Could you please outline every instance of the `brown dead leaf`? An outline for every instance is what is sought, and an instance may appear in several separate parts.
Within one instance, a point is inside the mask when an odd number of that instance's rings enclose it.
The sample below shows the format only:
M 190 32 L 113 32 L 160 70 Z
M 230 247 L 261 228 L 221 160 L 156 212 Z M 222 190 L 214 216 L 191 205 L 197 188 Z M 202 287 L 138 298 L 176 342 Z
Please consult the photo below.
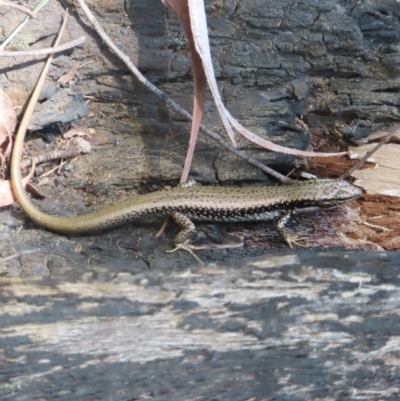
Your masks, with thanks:
M 194 86 L 194 100 L 192 117 L 193 117 L 191 130 L 190 141 L 181 178 L 181 183 L 185 182 L 187 179 L 192 160 L 204 109 L 205 95 L 206 73 L 203 67 L 202 60 L 199 54 L 196 50 L 190 19 L 189 8 L 187 0 L 162 0 L 164 6 L 171 8 L 178 16 L 186 34 L 191 55 Z
M 36 185 L 32 185 L 34 184 L 28 182 L 26 185 L 26 190 L 36 199 L 45 199 L 46 197 L 46 195 L 41 191 L 39 189 Z
M 8 138 L 11 144 L 11 139 L 15 128 L 17 119 L 15 111 L 12 103 L 8 95 L 0 88 L 0 141 L 0 146 L 5 143 Z M 7 148 L 3 156 L 7 157 L 11 150 L 11 145 L 7 147 Z
M 0 180 L 0 207 L 3 207 L 8 206 L 14 203 L 15 202 L 15 198 L 13 194 L 11 186 L 11 182 L 8 180 Z M 26 186 L 29 181 L 32 177 L 35 169 L 31 169 L 31 171 L 28 176 L 24 177 L 23 180 L 23 185 Z

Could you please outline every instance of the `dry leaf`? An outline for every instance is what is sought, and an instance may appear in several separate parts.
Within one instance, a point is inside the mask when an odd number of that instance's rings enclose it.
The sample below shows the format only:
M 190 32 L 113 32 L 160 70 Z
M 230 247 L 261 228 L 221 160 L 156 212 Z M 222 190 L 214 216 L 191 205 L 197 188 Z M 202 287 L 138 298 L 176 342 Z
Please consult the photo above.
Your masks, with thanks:
M 27 183 L 26 186 L 26 190 L 36 199 L 45 199 L 46 197 L 46 195 L 39 190 L 36 185 L 30 184 L 32 183 Z
M 4 90 L 0 88 L 0 112 L 1 110 L 0 117 L 0 146 L 9 138 L 11 144 L 11 139 L 15 128 L 17 119 L 15 111 L 12 103 L 8 95 L 4 91 Z M 11 149 L 7 149 L 5 156 L 7 156 Z
M 194 151 L 203 114 L 205 98 L 205 89 L 206 77 L 201 58 L 196 49 L 191 26 L 188 4 L 187 0 L 162 0 L 162 3 L 172 9 L 178 16 L 186 34 L 191 55 L 192 63 L 192 68 L 194 84 L 194 100 L 190 141 L 181 178 L 181 183 L 186 181 L 187 179 Z
M 236 142 L 234 134 L 227 115 L 226 110 L 221 98 L 217 84 L 214 72 L 211 56 L 208 34 L 207 21 L 205 11 L 204 0 L 189 0 L 190 22 L 195 46 L 196 50 L 201 57 L 202 63 L 208 83 L 221 118 L 231 140 L 236 148 Z
M 11 183 L 9 180 L 0 180 L 0 207 L 3 207 L 8 206 L 14 203 L 15 202 L 15 198 L 12 192 Z M 28 176 L 24 177 L 22 181 L 23 181 L 24 188 L 26 185 L 32 177 L 34 172 L 34 169 L 32 169 Z

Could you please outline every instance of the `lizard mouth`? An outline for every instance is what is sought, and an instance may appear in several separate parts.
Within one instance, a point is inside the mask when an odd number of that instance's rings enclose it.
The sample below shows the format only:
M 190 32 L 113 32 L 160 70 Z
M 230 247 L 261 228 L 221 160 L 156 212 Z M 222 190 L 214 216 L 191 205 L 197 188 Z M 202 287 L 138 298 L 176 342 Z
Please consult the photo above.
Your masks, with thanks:
M 345 192 L 347 195 L 348 193 L 349 198 L 355 198 L 362 195 L 362 189 L 358 187 L 351 185 L 353 186 L 349 187 L 342 188 L 343 192 Z
M 356 198 L 362 195 L 362 191 L 361 188 L 355 186 L 345 181 L 341 181 L 343 182 L 340 182 L 340 186 L 337 192 L 333 197 L 335 202 L 338 203 L 342 203 Z

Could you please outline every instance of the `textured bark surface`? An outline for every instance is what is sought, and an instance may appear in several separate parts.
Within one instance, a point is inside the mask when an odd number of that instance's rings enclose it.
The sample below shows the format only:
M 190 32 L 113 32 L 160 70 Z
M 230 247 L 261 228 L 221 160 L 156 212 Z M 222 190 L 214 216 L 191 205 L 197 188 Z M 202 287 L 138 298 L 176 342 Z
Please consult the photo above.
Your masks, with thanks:
M 90 267 L 82 274 L 72 270 L 67 278 L 45 278 L 38 280 L 0 278 L 0 344 L 0 399 L 5 401 L 42 400 L 230 400 L 397 400 L 400 395 L 399 371 L 400 329 L 399 252 L 390 253 L 365 251 L 353 253 L 298 253 L 249 259 L 244 263 L 230 263 L 199 268 L 151 271 L 135 274 L 125 271 L 98 270 Z

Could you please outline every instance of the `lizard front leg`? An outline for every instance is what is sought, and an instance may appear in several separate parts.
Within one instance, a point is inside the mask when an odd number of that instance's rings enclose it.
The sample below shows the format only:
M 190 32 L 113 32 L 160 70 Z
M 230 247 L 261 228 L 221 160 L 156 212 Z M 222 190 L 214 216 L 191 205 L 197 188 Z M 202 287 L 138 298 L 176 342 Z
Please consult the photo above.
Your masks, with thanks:
M 172 253 L 178 250 L 184 250 L 191 254 L 200 264 L 204 264 L 201 260 L 194 252 L 194 250 L 201 250 L 205 248 L 203 247 L 194 246 L 190 244 L 190 239 L 194 232 L 196 232 L 196 228 L 194 224 L 185 214 L 178 212 L 170 212 L 170 215 L 173 219 L 181 228 L 180 232 L 175 236 L 174 242 L 175 248 L 171 250 L 165 251 L 168 253 Z
M 291 236 L 285 226 L 290 219 L 294 213 L 295 212 L 289 211 L 284 213 L 280 216 L 276 222 L 275 227 L 276 230 L 280 236 L 289 247 L 290 249 L 294 249 L 292 244 L 296 245 L 300 247 L 304 247 L 304 245 L 300 243 L 305 240 L 300 237 L 301 236 Z

